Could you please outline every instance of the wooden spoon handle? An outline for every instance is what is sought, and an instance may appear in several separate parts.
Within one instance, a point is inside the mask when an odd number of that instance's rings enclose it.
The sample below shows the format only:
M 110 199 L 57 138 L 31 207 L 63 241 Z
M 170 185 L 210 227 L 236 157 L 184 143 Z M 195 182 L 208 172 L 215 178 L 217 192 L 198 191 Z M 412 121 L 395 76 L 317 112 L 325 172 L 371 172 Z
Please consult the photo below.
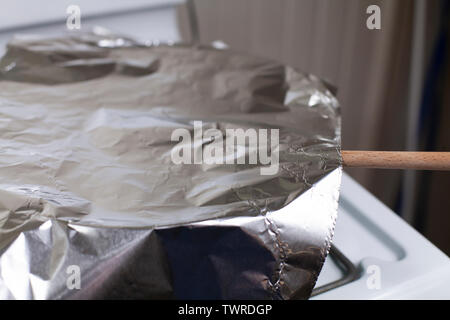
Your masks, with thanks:
M 380 151 L 346 151 L 341 151 L 344 166 L 349 167 L 379 168 L 390 169 L 402 169 L 425 170 L 450 170 L 450 152 L 428 152 Z

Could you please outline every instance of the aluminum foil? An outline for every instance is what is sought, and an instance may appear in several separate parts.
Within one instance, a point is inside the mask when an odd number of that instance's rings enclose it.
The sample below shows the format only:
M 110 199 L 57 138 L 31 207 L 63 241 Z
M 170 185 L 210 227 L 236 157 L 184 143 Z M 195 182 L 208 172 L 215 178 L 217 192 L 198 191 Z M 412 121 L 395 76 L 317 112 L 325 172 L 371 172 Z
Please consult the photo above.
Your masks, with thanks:
M 0 63 L 0 299 L 165 299 L 307 299 L 310 295 L 329 249 L 335 223 L 341 174 L 340 147 L 340 120 L 338 102 L 319 79 L 270 60 L 206 46 L 170 45 L 151 45 L 103 32 L 56 38 L 22 37 L 11 41 Z M 264 164 L 238 164 L 237 157 L 249 157 L 250 149 L 226 155 L 236 158 L 235 164 L 175 164 L 170 154 L 177 143 L 170 136 L 179 127 L 192 132 L 199 121 L 203 130 L 214 128 L 225 134 L 227 128 L 279 129 L 279 169 L 276 174 L 261 175 Z M 193 152 L 197 153 L 211 141 L 202 136 L 193 136 Z

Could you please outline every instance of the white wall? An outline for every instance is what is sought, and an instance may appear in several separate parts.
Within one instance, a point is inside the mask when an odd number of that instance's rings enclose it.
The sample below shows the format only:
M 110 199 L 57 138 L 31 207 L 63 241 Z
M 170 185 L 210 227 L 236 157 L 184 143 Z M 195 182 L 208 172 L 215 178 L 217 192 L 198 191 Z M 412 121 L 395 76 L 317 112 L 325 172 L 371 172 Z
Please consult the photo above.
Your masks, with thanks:
M 76 4 L 80 6 L 81 12 L 81 31 L 89 30 L 95 26 L 101 26 L 119 33 L 132 36 L 140 40 L 155 40 L 153 39 L 176 41 L 180 40 L 176 19 L 175 6 L 181 0 L 130 0 L 124 1 L 112 0 L 42 0 L 38 1 L 22 0 L 0 1 L 0 54 L 4 53 L 6 43 L 16 34 L 27 34 L 54 35 L 78 31 L 68 31 L 66 27 L 67 16 L 66 11 L 68 5 Z

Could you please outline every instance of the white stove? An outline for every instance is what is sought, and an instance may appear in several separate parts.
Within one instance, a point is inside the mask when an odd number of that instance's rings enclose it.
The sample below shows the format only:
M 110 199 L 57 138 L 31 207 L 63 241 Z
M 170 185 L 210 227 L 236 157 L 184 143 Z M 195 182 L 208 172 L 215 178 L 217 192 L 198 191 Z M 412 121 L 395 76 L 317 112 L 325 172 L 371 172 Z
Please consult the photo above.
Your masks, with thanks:
M 450 299 L 450 259 L 438 249 L 360 185 L 344 173 L 342 182 L 338 215 L 333 244 L 339 251 L 330 253 L 326 261 L 315 288 L 316 294 L 310 299 Z M 323 293 L 317 292 L 321 286 Z

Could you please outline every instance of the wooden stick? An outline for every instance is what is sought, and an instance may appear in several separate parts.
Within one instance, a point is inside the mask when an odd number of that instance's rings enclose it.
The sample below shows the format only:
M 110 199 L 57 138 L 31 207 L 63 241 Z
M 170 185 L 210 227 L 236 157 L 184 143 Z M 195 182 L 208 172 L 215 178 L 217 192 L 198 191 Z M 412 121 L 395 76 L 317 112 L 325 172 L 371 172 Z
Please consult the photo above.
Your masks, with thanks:
M 341 151 L 344 166 L 349 167 L 379 168 L 388 169 L 402 169 L 425 170 L 450 170 L 450 152 L 405 152 L 371 151 Z

